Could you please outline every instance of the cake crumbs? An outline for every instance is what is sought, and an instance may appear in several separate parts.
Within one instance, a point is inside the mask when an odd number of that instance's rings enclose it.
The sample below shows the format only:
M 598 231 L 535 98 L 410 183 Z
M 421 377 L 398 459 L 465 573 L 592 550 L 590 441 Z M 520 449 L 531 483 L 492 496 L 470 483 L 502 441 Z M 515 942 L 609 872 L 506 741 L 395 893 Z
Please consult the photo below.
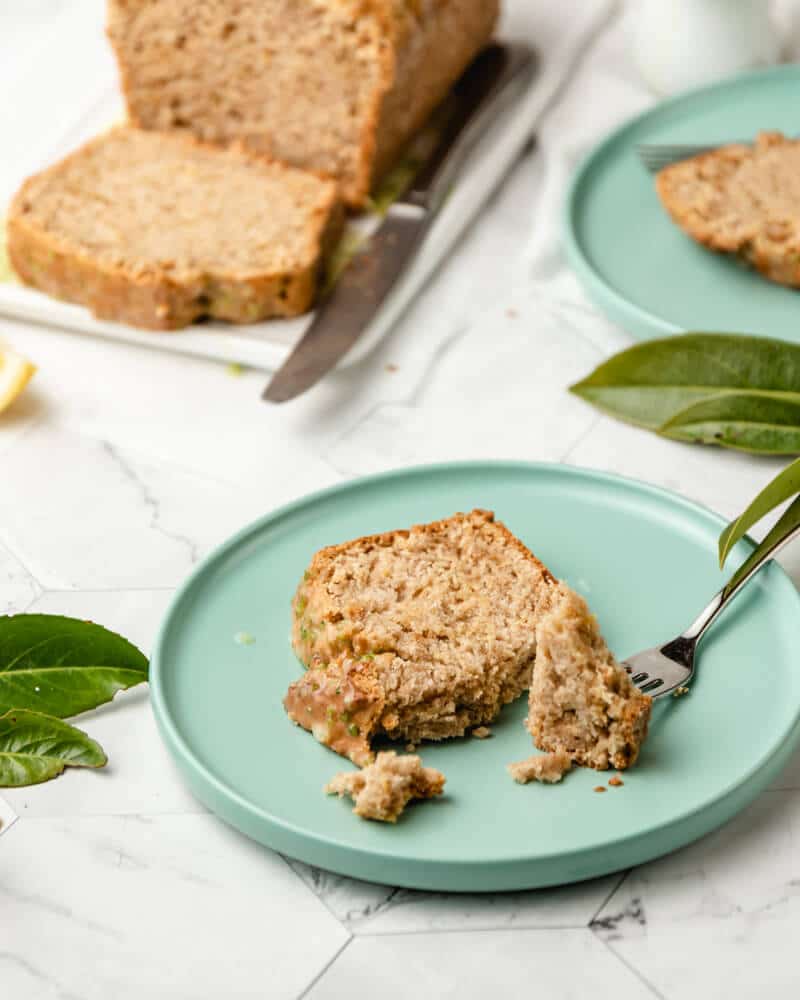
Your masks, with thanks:
M 442 773 L 434 769 L 423 767 L 419 756 L 399 756 L 393 751 L 385 751 L 378 754 L 374 762 L 359 771 L 338 773 L 324 788 L 325 794 L 351 797 L 354 802 L 353 812 L 362 818 L 382 822 L 395 823 L 409 802 L 434 798 L 442 795 L 446 779 Z
M 476 738 L 481 740 L 486 739 L 492 736 L 492 731 L 490 727 L 486 726 L 480 726 L 474 729 L 473 728 L 471 735 Z
M 679 686 L 674 689 L 673 696 L 675 698 L 679 698 L 689 694 L 689 688 L 684 686 Z
M 599 785 L 600 786 L 595 786 L 594 791 L 594 792 L 599 793 L 605 793 L 607 790 L 605 786 Z
M 507 769 L 512 778 L 519 784 L 526 784 L 532 781 L 553 784 L 560 782 L 565 774 L 571 770 L 572 762 L 568 755 L 562 752 L 535 755 L 525 760 L 507 765 Z
M 624 784 L 623 780 L 621 779 L 619 775 L 615 775 L 608 781 L 608 785 L 612 787 L 622 787 Z
M 393 363 L 389 363 L 385 365 L 385 371 L 389 373 L 394 373 L 399 370 L 398 365 Z

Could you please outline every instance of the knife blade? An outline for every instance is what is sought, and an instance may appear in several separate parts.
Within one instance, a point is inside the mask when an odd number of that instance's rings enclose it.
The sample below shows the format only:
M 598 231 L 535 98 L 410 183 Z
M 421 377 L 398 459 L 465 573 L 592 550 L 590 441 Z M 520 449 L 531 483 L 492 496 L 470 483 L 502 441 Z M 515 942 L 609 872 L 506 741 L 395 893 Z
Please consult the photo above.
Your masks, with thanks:
M 537 66 L 534 51 L 526 46 L 492 44 L 470 66 L 453 91 L 454 109 L 435 147 L 408 190 L 389 209 L 379 229 L 353 257 L 327 297 L 319 305 L 310 326 L 265 390 L 262 398 L 278 404 L 293 399 L 315 385 L 348 352 L 384 304 L 394 286 L 410 265 L 444 202 L 452 184 L 478 138 L 524 87 Z

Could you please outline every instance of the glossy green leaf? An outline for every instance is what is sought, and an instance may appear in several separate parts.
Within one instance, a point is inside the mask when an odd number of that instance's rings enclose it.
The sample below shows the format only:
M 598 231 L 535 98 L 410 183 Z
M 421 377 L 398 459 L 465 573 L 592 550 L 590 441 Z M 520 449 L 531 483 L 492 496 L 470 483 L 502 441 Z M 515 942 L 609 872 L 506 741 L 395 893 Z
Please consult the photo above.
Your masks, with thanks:
M 0 717 L 0 787 L 17 787 L 44 782 L 62 773 L 66 767 L 103 767 L 107 759 L 100 745 L 74 726 L 48 715 L 24 710 L 13 709 Z
M 800 405 L 800 346 L 780 340 L 732 334 L 690 333 L 639 344 L 612 357 L 585 379 L 571 387 L 572 391 L 604 412 L 630 423 L 657 430 L 683 410 L 708 397 L 743 391 L 760 394 Z
M 765 537 L 762 542 L 735 573 L 724 589 L 729 594 L 749 573 L 752 568 L 761 561 L 762 556 L 769 551 L 788 535 L 800 526 L 800 498 L 798 496 L 786 510 L 774 527 Z
M 788 466 L 759 493 L 742 514 L 730 523 L 721 533 L 719 541 L 719 564 L 723 566 L 731 550 L 748 531 L 766 515 L 790 498 L 800 492 L 800 458 Z
M 124 638 L 92 623 L 61 616 L 30 614 L 0 617 L 0 713 L 12 708 L 32 710 L 63 718 L 85 711 L 111 700 L 117 692 L 147 681 L 148 661 L 140 651 Z
M 660 433 L 673 438 L 693 443 L 709 444 L 762 454 L 777 455 L 789 455 L 800 454 L 800 397 L 797 401 L 767 395 L 737 392 L 709 397 L 693 404 L 672 417 L 659 428 Z

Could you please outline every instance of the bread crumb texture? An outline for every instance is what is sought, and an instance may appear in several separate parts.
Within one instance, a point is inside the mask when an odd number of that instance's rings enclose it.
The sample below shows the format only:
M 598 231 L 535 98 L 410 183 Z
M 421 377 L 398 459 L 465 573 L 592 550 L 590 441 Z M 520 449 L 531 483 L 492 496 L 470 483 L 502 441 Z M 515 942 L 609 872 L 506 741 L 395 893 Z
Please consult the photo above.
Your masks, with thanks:
M 8 255 L 18 275 L 26 283 L 55 296 L 88 306 L 98 317 L 156 329 L 175 329 L 206 315 L 240 324 L 309 310 L 319 282 L 323 258 L 343 227 L 343 212 L 334 183 L 242 151 L 208 146 L 183 135 L 149 132 L 121 125 L 94 139 L 58 163 L 27 180 L 13 200 L 8 219 Z
M 590 612 L 584 599 L 563 583 L 558 583 L 553 589 L 549 606 L 541 616 L 536 628 L 536 657 L 529 697 L 528 727 L 538 748 L 551 752 L 566 752 L 575 763 L 602 770 L 608 768 L 625 769 L 634 763 L 647 733 L 652 701 L 634 686 L 623 666 L 615 660 L 600 633 L 597 621 Z
M 223 143 L 239 140 L 256 152 L 337 178 L 349 204 L 363 205 L 374 182 L 390 167 L 403 145 L 416 132 L 491 35 L 500 9 L 497 0 L 206 0 L 109 0 L 107 29 L 118 60 L 130 120 L 147 129 L 186 131 L 205 141 Z
M 532 781 L 554 784 L 560 782 L 565 774 L 571 770 L 572 764 L 570 756 L 561 750 L 553 753 L 534 755 L 525 760 L 509 764 L 507 769 L 513 779 L 520 784 L 526 784 Z
M 371 536 L 322 550 L 315 555 L 293 599 L 293 649 L 309 670 L 290 687 L 284 703 L 292 720 L 312 731 L 317 739 L 362 765 L 371 759 L 369 742 L 377 734 L 415 743 L 465 735 L 471 728 L 489 725 L 503 707 L 529 688 L 536 643 L 535 630 L 539 606 L 546 599 L 554 581 L 546 569 L 490 512 L 477 510 L 426 525 Z
M 354 801 L 353 812 L 363 818 L 395 824 L 409 802 L 416 799 L 428 799 L 442 795 L 446 779 L 442 773 L 434 769 L 423 767 L 420 757 L 412 755 L 399 756 L 393 751 L 386 751 L 378 754 L 374 762 L 360 771 L 339 773 L 325 788 L 326 794 L 349 795 Z
M 730 145 L 668 166 L 657 174 L 656 186 L 663 205 L 675 223 L 697 242 L 713 250 L 738 255 L 771 281 L 800 288 L 800 141 L 787 139 L 779 132 L 761 132 L 753 145 Z

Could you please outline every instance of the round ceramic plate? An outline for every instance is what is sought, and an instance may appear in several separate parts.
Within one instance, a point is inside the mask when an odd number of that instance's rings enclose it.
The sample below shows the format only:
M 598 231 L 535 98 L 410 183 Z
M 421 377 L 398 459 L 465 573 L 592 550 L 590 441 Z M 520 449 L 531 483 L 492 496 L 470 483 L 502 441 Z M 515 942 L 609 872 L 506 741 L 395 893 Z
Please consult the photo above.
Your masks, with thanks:
M 713 143 L 754 137 L 759 130 L 776 129 L 793 136 L 798 134 L 798 95 L 800 91 L 800 66 L 786 66 L 744 75 L 664 102 L 615 131 L 596 148 L 576 173 L 566 201 L 565 240 L 568 257 L 590 297 L 616 322 L 635 336 L 647 338 L 688 330 L 739 332 L 773 336 L 800 343 L 800 293 L 765 280 L 729 255 L 716 254 L 695 243 L 670 221 L 656 194 L 654 180 L 639 161 L 634 148 L 640 143 L 685 142 Z
M 640 483 L 570 467 L 515 463 L 472 463 L 411 469 L 353 482 L 311 496 L 271 514 L 231 539 L 200 566 L 174 600 L 158 639 L 151 670 L 153 704 L 161 732 L 195 794 L 218 815 L 260 842 L 309 863 L 356 878 L 409 887 L 456 891 L 507 890 L 565 883 L 624 868 L 680 847 L 726 821 L 770 783 L 796 746 L 800 729 L 800 674 L 795 663 L 800 597 L 779 566 L 768 567 L 738 599 L 703 643 L 698 678 L 688 696 L 658 705 L 640 762 L 624 778 L 624 786 L 594 793 L 612 774 L 578 769 L 557 786 L 514 784 L 505 766 L 534 752 L 523 725 L 525 698 L 503 710 L 488 740 L 466 739 L 422 746 L 423 761 L 447 774 L 443 799 L 410 807 L 395 827 L 354 817 L 347 801 L 323 796 L 322 787 L 335 773 L 353 767 L 288 721 L 280 702 L 289 684 L 301 671 L 289 645 L 290 599 L 313 553 L 322 546 L 479 507 L 492 509 L 552 570 L 589 598 L 612 648 L 620 657 L 674 636 L 690 622 L 723 581 L 715 561 L 720 518 L 676 496 Z M 236 643 L 238 633 L 251 633 L 253 644 Z

